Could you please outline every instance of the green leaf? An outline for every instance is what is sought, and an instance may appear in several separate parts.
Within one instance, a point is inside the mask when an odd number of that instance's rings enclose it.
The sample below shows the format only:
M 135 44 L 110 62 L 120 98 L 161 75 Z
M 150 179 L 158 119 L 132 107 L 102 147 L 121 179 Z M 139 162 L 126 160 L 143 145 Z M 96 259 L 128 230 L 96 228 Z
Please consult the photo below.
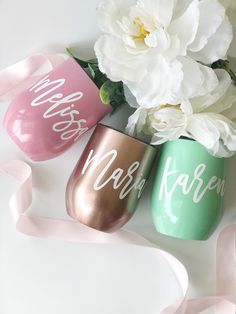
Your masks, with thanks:
M 101 88 L 102 86 L 108 79 L 105 74 L 104 74 L 99 71 L 97 71 L 94 79 L 95 84 L 99 87 L 97 88 Z
M 112 114 L 118 107 L 128 104 L 125 98 L 123 84 L 122 82 L 113 82 L 109 80 L 108 80 L 101 86 L 100 91 L 100 97 L 103 103 L 106 104 L 110 104 L 113 108 Z
M 120 82 L 113 82 L 109 80 L 108 80 L 101 86 L 100 91 L 101 100 L 102 100 L 104 104 L 108 104 L 112 102 L 112 101 L 116 101 L 120 99 L 122 97 L 122 93 L 121 89 L 122 83 Z
M 92 66 L 88 63 L 88 68 L 92 78 L 95 79 L 96 74 Z
M 95 58 L 93 59 L 88 60 L 88 63 L 93 64 L 97 64 L 98 66 L 98 60 Z
M 93 75 L 95 78 L 96 73 L 97 75 L 99 71 L 100 74 L 100 71 L 98 65 L 99 64 L 89 63 L 88 64 L 88 68 L 91 72 L 91 73 L 95 74 Z
M 111 100 L 111 92 L 110 88 L 109 84 L 110 86 L 110 81 L 107 81 L 101 86 L 100 91 L 100 97 L 101 101 L 105 104 L 110 104 Z

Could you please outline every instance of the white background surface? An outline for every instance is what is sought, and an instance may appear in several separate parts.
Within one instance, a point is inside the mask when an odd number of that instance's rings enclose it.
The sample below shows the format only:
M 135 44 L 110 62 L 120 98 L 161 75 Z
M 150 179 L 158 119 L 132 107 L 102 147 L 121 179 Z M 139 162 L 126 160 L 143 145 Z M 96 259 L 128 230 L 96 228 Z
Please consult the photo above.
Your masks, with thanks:
M 16 185 L 8 176 L 0 175 L 0 314 L 154 314 L 158 314 L 161 309 L 179 297 L 179 287 L 169 267 L 147 250 L 130 247 L 124 247 L 81 245 L 49 240 L 34 239 L 16 233 L 8 208 L 8 200 Z M 96 0 L 83 1 L 75 0 L 43 0 L 39 1 L 27 0 L 0 0 L 0 70 L 33 52 L 43 51 L 62 52 L 65 46 L 78 46 L 82 57 L 91 57 L 93 44 L 99 33 L 95 16 Z M 137 211 L 132 219 L 125 228 L 139 232 L 179 258 L 187 268 L 190 278 L 190 297 L 214 294 L 215 266 L 215 248 L 217 235 L 224 226 L 234 220 L 236 209 L 235 187 L 236 179 L 236 157 L 229 160 L 229 168 L 225 215 L 220 226 L 210 240 L 203 242 L 182 241 L 162 236 L 156 233 L 151 220 L 149 201 L 151 180 L 146 189 Z M 34 202 L 30 210 L 34 214 L 62 218 L 66 217 L 64 205 L 64 192 L 67 180 L 90 135 L 91 131 L 78 143 L 61 157 L 47 162 L 37 163 L 29 162 L 10 139 L 3 129 L 1 122 L 8 104 L 0 104 L 0 160 L 9 159 L 21 159 L 27 161 L 33 167 L 34 183 Z M 123 110 L 116 113 L 111 120 L 108 116 L 105 121 L 112 125 L 121 126 L 126 125 L 128 110 Z

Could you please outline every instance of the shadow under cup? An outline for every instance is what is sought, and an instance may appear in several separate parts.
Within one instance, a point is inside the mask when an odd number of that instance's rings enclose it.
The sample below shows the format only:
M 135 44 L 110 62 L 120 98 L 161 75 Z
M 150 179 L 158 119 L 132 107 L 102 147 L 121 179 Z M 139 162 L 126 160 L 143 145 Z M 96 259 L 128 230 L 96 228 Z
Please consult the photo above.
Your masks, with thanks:
M 152 213 L 155 226 L 158 232 L 166 235 L 184 239 L 195 240 L 206 240 L 213 233 L 221 219 L 223 214 L 223 203 L 225 191 L 226 165 L 226 159 L 222 158 L 217 158 L 209 154 L 205 148 L 195 141 L 187 139 L 180 139 L 176 141 L 167 142 L 163 147 L 160 158 L 155 181 L 152 193 Z
M 67 184 L 66 195 L 66 206 L 69 215 L 80 222 L 95 229 L 106 232 L 111 232 L 116 230 L 123 226 L 131 217 L 135 211 L 139 199 L 142 193 L 153 163 L 156 156 L 157 150 L 153 147 L 118 131 L 106 126 L 99 124 L 96 128 L 89 141 Z

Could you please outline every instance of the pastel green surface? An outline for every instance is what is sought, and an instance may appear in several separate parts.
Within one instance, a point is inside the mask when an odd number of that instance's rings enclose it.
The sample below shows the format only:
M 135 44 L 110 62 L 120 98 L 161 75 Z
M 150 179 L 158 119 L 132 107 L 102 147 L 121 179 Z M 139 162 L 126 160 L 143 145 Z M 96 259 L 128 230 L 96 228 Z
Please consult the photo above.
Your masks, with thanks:
M 209 154 L 204 147 L 194 141 L 186 139 L 178 139 L 180 140 L 167 142 L 163 147 L 160 158 L 155 181 L 152 193 L 152 210 L 154 223 L 158 232 L 171 236 L 184 239 L 203 240 L 207 239 L 214 231 L 218 224 L 223 214 L 223 198 L 225 185 L 226 165 L 226 160 L 214 157 Z

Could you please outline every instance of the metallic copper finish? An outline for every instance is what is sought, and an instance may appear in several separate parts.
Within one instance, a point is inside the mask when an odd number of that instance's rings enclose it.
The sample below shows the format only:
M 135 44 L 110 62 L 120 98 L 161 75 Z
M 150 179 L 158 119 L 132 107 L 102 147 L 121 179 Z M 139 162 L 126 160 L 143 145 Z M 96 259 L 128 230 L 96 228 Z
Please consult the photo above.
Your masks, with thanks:
M 66 191 L 66 206 L 69 215 L 75 219 L 86 225 L 101 231 L 108 232 L 112 232 L 118 229 L 126 223 L 131 217 L 135 211 L 138 200 L 141 195 L 145 182 L 149 174 L 157 152 L 155 148 L 109 127 L 98 124 L 84 151 L 69 180 Z

